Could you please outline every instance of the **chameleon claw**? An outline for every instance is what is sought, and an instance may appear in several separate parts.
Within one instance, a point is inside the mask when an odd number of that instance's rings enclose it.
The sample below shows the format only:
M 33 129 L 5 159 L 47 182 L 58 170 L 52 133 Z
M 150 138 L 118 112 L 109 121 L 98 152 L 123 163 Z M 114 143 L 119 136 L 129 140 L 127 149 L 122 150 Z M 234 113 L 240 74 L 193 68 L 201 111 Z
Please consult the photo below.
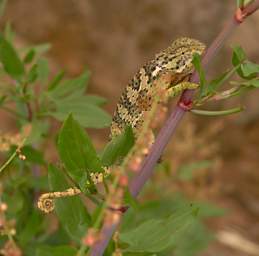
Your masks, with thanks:
M 186 111 L 190 111 L 192 109 L 193 103 L 190 99 L 189 101 L 180 101 L 179 100 L 178 105 L 182 110 Z

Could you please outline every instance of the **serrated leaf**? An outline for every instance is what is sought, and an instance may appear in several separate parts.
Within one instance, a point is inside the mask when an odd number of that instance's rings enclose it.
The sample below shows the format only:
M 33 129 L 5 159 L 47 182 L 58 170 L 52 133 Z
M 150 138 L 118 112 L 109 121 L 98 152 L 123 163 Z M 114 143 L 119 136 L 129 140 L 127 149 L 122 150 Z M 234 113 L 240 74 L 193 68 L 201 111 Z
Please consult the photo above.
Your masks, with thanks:
M 120 234 L 120 240 L 124 243 L 129 244 L 125 251 L 134 252 L 146 252 L 153 253 L 160 252 L 168 248 L 173 246 L 177 246 L 178 241 L 184 238 L 185 233 L 187 232 L 189 227 L 195 222 L 196 218 L 193 214 L 193 208 L 188 205 L 186 205 L 170 216 L 166 218 L 158 219 L 152 219 L 145 222 L 139 225 L 135 228 L 129 231 Z
M 69 115 L 67 114 L 72 113 L 75 119 L 84 127 L 99 128 L 108 127 L 111 122 L 111 116 L 99 107 L 90 103 L 88 100 L 87 96 L 82 96 L 78 97 L 78 96 L 74 99 L 70 97 L 69 99 L 56 101 L 56 111 L 54 112 L 50 112 L 49 114 L 60 121 L 64 121 L 64 119 Z
M 103 152 L 102 151 L 101 160 L 103 165 L 106 166 L 110 166 L 114 164 L 118 159 L 121 159 L 127 155 L 127 154 L 134 144 L 135 138 L 134 140 L 134 135 L 131 127 L 126 127 L 125 131 L 123 133 L 116 137 L 111 140 L 106 146 Z
M 81 185 L 82 180 L 85 181 L 85 176 L 87 173 L 88 179 L 91 172 L 103 172 L 100 159 L 98 157 L 90 139 L 86 132 L 82 129 L 78 122 L 74 119 L 72 115 L 69 116 L 64 123 L 59 135 L 58 144 L 58 149 L 60 157 L 62 161 L 65 165 L 68 173 L 74 181 Z
M 77 252 L 78 251 L 74 248 L 66 245 L 52 246 L 44 245 L 40 245 L 36 250 L 36 256 L 76 256 Z
M 85 207 L 82 202 L 79 196 L 72 196 L 74 197 L 61 198 L 55 200 L 55 211 L 62 225 L 70 237 L 75 241 L 79 242 L 83 235 L 85 235 L 90 224 L 91 218 Z M 50 164 L 48 174 L 50 187 L 52 191 L 63 191 L 70 187 L 68 184 L 64 175 L 61 171 L 54 166 Z
M 13 78 L 17 80 L 20 80 L 24 74 L 25 73 L 23 64 L 14 48 L 13 47 L 3 36 L 4 35 L 0 34 L 0 61 L 1 61 L 6 72 Z

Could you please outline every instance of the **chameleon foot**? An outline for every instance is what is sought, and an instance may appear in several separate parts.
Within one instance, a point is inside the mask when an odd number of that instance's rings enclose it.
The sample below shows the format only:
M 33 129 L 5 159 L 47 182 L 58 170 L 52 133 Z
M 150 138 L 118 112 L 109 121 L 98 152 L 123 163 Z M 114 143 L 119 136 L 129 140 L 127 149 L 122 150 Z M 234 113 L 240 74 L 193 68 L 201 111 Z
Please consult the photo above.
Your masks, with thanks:
M 184 102 L 186 101 L 180 101 L 178 102 L 178 106 L 185 111 L 190 111 L 192 109 L 193 103 L 191 100 L 189 101 Z

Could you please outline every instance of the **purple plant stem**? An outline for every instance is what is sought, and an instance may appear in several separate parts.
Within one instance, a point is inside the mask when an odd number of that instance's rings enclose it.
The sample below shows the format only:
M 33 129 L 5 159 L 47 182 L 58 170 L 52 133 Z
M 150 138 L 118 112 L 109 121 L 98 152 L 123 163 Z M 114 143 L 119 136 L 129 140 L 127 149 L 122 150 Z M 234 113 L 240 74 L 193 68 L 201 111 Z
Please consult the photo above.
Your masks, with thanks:
M 177 127 L 186 112 L 178 104 L 169 117 L 160 131 L 153 146 L 149 154 L 145 160 L 141 169 L 139 175 L 133 178 L 129 186 L 129 189 L 132 195 L 132 196 L 136 197 L 142 189 L 145 184 L 149 179 L 152 176 L 154 168 L 158 160 L 169 141 L 169 140 L 174 133 Z M 209 67 L 208 66 L 219 50 L 220 50 L 227 39 L 232 33 L 242 22 L 237 20 L 236 16 L 233 16 L 216 38 L 207 50 L 202 59 L 202 65 L 205 70 Z M 101 239 L 93 245 L 90 252 L 90 256 L 101 256 L 105 250 L 113 234 L 119 225 L 119 221 L 118 223 L 110 225 L 104 224 L 100 232 L 101 234 Z M 242 10 L 243 18 L 244 19 L 259 9 L 259 0 L 255 0 L 255 1 L 251 3 Z M 182 95 L 179 102 L 189 102 L 192 98 L 194 94 L 194 90 L 186 90 Z M 199 77 L 197 72 L 194 72 L 189 81 L 199 83 Z
M 154 143 L 150 153 L 145 160 L 138 176 L 135 177 L 130 184 L 129 189 L 132 195 L 135 197 L 137 196 L 148 179 L 153 175 L 154 167 L 169 141 L 171 137 L 174 133 L 180 121 L 186 112 L 178 105 L 172 112 L 165 124 L 159 132 L 156 139 L 155 143 Z M 204 70 L 206 70 L 210 61 L 214 58 L 217 53 L 222 47 L 224 43 L 231 34 L 235 27 L 239 24 L 236 20 L 232 18 L 224 27 L 220 34 L 217 37 L 205 53 L 202 59 L 202 65 Z M 194 90 L 186 90 L 182 95 L 180 101 L 183 102 L 190 102 L 194 94 Z M 198 83 L 199 81 L 199 77 L 197 72 L 194 72 L 190 79 L 191 82 Z

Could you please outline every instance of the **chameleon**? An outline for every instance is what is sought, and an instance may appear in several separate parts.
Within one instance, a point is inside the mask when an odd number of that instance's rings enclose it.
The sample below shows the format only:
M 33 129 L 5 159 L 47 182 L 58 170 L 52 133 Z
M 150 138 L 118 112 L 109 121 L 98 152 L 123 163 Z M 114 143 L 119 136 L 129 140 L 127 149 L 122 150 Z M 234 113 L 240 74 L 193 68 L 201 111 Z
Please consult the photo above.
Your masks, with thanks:
M 199 85 L 188 81 L 193 71 L 193 67 L 192 60 L 195 53 L 201 55 L 205 49 L 205 45 L 199 41 L 191 38 L 182 37 L 173 41 L 171 45 L 166 49 L 157 54 L 154 59 L 150 61 L 142 67 L 139 70 L 130 81 L 122 93 L 113 116 L 110 130 L 110 135 L 111 139 L 121 134 L 127 126 L 131 126 L 135 136 L 138 139 L 144 128 L 146 113 L 150 112 L 154 103 L 166 103 L 170 98 L 178 95 L 186 89 L 195 89 L 199 87 Z M 52 192 L 41 195 L 38 201 L 38 207 L 47 214 L 54 209 L 54 204 L 53 199 L 58 198 L 77 195 L 81 193 L 80 189 L 74 187 L 61 192 Z M 162 97 L 157 100 L 158 93 L 161 88 L 166 92 L 165 97 Z M 101 174 L 95 173 L 96 177 L 91 177 L 96 185 L 97 184 Z M 144 133 L 144 139 L 148 140 L 148 133 Z M 150 135 L 153 135 L 152 130 Z
M 191 38 L 182 37 L 177 39 L 166 49 L 157 54 L 155 58 L 139 69 L 139 70 L 130 81 L 124 90 L 119 100 L 112 120 L 111 129 L 111 137 L 114 137 L 122 133 L 126 126 L 131 126 L 136 136 L 141 129 L 144 122 L 145 113 L 150 111 L 157 91 L 157 87 L 162 86 L 167 92 L 167 98 L 178 96 L 184 89 L 196 89 L 200 85 L 189 82 L 188 81 L 193 70 L 192 58 L 195 53 L 201 55 L 205 49 L 205 45 L 199 41 Z

